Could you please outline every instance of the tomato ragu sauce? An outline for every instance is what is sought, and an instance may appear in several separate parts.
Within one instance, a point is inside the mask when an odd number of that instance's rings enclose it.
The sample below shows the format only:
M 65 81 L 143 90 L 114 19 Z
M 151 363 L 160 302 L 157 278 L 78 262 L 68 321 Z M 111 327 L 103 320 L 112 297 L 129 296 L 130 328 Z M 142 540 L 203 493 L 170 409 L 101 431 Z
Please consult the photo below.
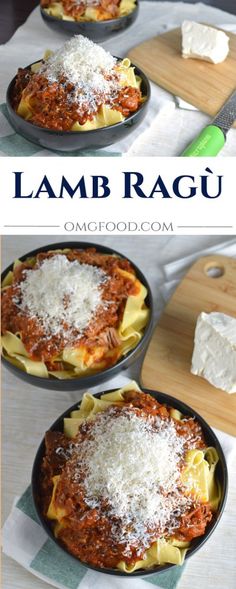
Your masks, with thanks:
M 13 271 L 13 284 L 2 292 L 2 333 L 10 332 L 16 334 L 20 334 L 23 343 L 31 359 L 44 361 L 50 370 L 60 369 L 60 363 L 54 360 L 66 346 L 76 347 L 84 345 L 89 353 L 102 346 L 111 351 L 110 355 L 107 361 L 107 365 L 114 363 L 119 355 L 119 339 L 116 331 L 121 321 L 127 299 L 130 295 L 135 295 L 140 290 L 137 281 L 130 278 L 135 275 L 132 265 L 126 260 L 115 256 L 98 253 L 95 249 L 91 248 L 83 251 L 73 249 L 60 254 L 52 251 L 37 254 L 33 263 L 29 260 L 18 264 Z M 62 272 L 62 260 L 65 266 L 65 270 L 70 269 L 69 263 L 78 262 L 78 271 L 88 266 L 101 270 L 101 279 L 99 284 L 100 302 L 81 334 L 80 329 L 66 323 L 66 318 L 69 301 L 66 293 L 64 299 L 65 319 L 58 317 L 59 328 L 50 331 L 47 324 L 35 316 L 34 312 L 30 313 L 27 306 L 22 306 L 23 289 L 31 273 L 44 269 L 44 263 L 58 264 L 55 271 Z M 58 284 L 60 289 L 61 275 L 58 273 Z M 48 264 L 48 274 L 50 268 Z
M 63 8 L 64 14 L 69 16 L 76 20 L 80 20 L 81 17 L 85 15 L 86 8 L 89 7 L 96 8 L 96 15 L 98 20 L 106 20 L 118 17 L 120 13 L 119 8 L 120 0 L 82 0 L 79 2 L 75 0 L 60 0 L 60 3 Z M 42 8 L 48 8 L 54 4 L 55 4 L 55 0 L 41 0 L 40 4 Z
M 55 53 L 30 67 L 19 69 L 12 92 L 11 100 L 14 110 L 21 116 L 33 124 L 48 129 L 59 131 L 84 131 L 102 127 L 112 125 L 122 120 L 138 110 L 145 99 L 142 95 L 140 80 L 136 77 L 128 59 L 120 61 L 85 37 L 79 35 L 74 37 Z M 84 127 L 87 122 L 91 126 Z
M 71 439 L 60 432 L 50 431 L 45 434 L 45 454 L 40 469 L 38 499 L 41 513 L 50 524 L 60 543 L 74 556 L 84 562 L 96 567 L 115 569 L 122 560 L 129 566 L 145 558 L 145 552 L 158 537 L 170 538 L 174 537 L 181 541 L 189 541 L 204 534 L 207 526 L 213 516 L 209 503 L 197 500 L 190 494 L 186 498 L 179 478 L 175 487 L 170 487 L 170 492 L 160 485 L 159 494 L 170 510 L 164 523 L 162 516 L 158 519 L 143 524 L 141 516 L 144 512 L 140 510 L 140 522 L 131 504 L 128 521 L 120 511 L 120 515 L 110 508 L 115 496 L 102 495 L 102 491 L 90 497 L 91 486 L 96 489 L 96 476 L 99 480 L 99 466 L 93 461 L 91 454 L 96 446 L 100 444 L 101 436 L 105 437 L 104 444 L 108 442 L 112 445 L 112 433 L 121 432 L 123 426 L 136 429 L 137 434 L 153 435 L 164 432 L 164 440 L 170 434 L 173 438 L 173 444 L 182 448 L 178 459 L 179 474 L 185 468 L 184 453 L 194 447 L 205 449 L 206 445 L 201 427 L 194 418 L 185 418 L 182 424 L 177 420 L 170 417 L 171 408 L 161 404 L 149 394 L 132 391 L 123 393 L 123 403 L 116 402 L 102 413 L 97 413 L 95 419 L 83 422 L 79 427 L 77 436 Z M 54 508 L 65 513 L 58 525 L 50 514 L 50 503 L 53 495 Z M 121 469 L 126 456 L 121 454 L 116 468 Z M 137 444 L 136 451 L 136 465 L 139 461 L 141 449 Z M 132 497 L 131 487 L 127 501 L 135 502 L 138 498 Z M 58 477 L 57 485 L 53 484 L 53 477 Z M 90 472 L 93 464 L 96 472 Z M 125 475 L 120 483 L 124 485 Z M 107 467 L 112 468 L 109 460 Z M 116 463 L 115 449 L 114 459 Z
M 78 109 L 78 102 L 73 102 L 74 86 L 63 78 L 59 81 L 49 85 L 47 80 L 43 75 L 35 74 L 28 68 L 23 69 L 21 67 L 18 72 L 12 98 L 12 104 L 16 112 L 21 100 L 23 91 L 24 91 L 25 97 L 29 96 L 29 102 L 32 107 L 32 114 L 30 118 L 30 122 L 41 127 L 59 131 L 70 131 L 73 125 L 77 122 L 82 126 L 88 121 L 93 120 L 94 116 L 98 111 L 100 106 L 104 104 L 120 112 L 125 117 L 137 111 L 142 101 L 141 91 L 137 88 L 129 87 L 122 88 L 112 96 L 94 92 L 94 97 L 96 104 L 96 108 L 90 113 L 89 103 L 83 102 Z

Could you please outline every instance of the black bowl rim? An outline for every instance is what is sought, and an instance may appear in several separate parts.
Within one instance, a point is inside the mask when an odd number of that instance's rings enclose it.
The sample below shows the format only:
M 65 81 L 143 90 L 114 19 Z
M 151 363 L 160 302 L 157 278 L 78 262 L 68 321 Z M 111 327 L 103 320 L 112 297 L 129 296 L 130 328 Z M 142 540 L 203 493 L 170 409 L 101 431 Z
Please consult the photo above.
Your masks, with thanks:
M 129 261 L 134 269 L 135 273 L 147 290 L 148 307 L 150 311 L 149 319 L 141 339 L 133 349 L 131 350 L 114 365 L 106 369 L 94 374 L 71 379 L 64 379 L 58 382 L 58 390 L 67 390 L 62 385 L 68 383 L 73 383 L 77 384 L 78 388 L 82 389 L 88 386 L 92 387 L 96 385 L 96 380 L 102 375 L 106 375 L 106 381 L 117 372 L 122 370 L 128 359 L 130 359 L 143 349 L 148 342 L 153 328 L 153 316 L 154 306 L 153 297 L 150 285 L 148 281 L 140 269 L 128 257 L 114 249 L 104 245 L 96 243 L 84 241 L 66 241 L 64 242 L 58 242 L 39 247 L 19 257 L 20 261 L 22 261 L 41 252 L 58 249 L 81 249 L 94 248 L 101 253 L 114 254 Z M 17 367 L 13 365 L 2 355 L 2 363 L 10 370 L 14 367 L 14 372 L 22 381 L 22 372 L 24 375 L 24 380 L 36 386 L 44 384 L 49 391 L 48 383 L 52 381 L 57 382 L 56 379 L 41 377 L 29 374 Z M 13 261 L 1 274 L 1 283 L 9 271 L 11 271 L 14 263 Z
M 78 23 L 80 26 L 83 25 L 87 25 L 91 24 L 96 26 L 96 25 L 100 26 L 105 24 L 105 23 L 109 25 L 110 24 L 117 23 L 130 16 L 131 15 L 135 15 L 139 8 L 139 0 L 135 0 L 135 4 L 134 8 L 131 12 L 126 15 L 121 15 L 116 18 L 98 21 L 75 21 L 77 20 L 69 21 L 64 21 L 56 16 L 50 15 L 40 6 L 40 11 L 42 15 L 43 18 L 53 21 L 60 22 L 60 21 L 68 23 L 73 25 Z M 123 32 L 125 31 L 120 31 Z
M 143 85 L 144 83 L 146 93 L 144 102 L 142 102 L 138 110 L 131 114 L 122 121 L 111 125 L 85 131 L 57 130 L 39 126 L 34 124 L 20 116 L 14 109 L 11 102 L 11 95 L 15 81 L 16 81 L 17 73 L 12 79 L 7 87 L 6 100 L 7 107 L 10 113 L 20 121 L 22 121 L 22 125 L 24 125 L 32 127 L 44 134 L 48 134 L 61 137 L 79 137 L 80 134 L 91 135 L 95 135 L 102 132 L 106 132 L 106 130 L 114 129 L 126 125 L 130 121 L 137 117 L 139 113 L 145 109 L 150 101 L 151 91 L 151 86 L 148 78 L 142 70 L 131 61 L 130 67 L 134 67 L 136 73 L 141 79 Z M 43 58 L 42 58 L 27 65 L 24 69 L 29 69 L 33 65 L 41 62 Z M 113 56 L 116 59 L 121 60 L 124 58 Z
M 219 456 L 219 462 L 222 472 L 222 495 L 218 511 L 213 521 L 209 524 L 207 532 L 203 536 L 193 540 L 192 544 L 185 557 L 185 561 L 193 555 L 202 547 L 212 534 L 217 526 L 223 514 L 227 498 L 228 490 L 228 471 L 225 456 L 221 445 L 216 435 L 212 429 L 202 416 L 185 403 L 169 394 L 158 391 L 151 390 L 145 387 L 140 386 L 142 391 L 155 397 L 161 402 L 179 410 L 184 414 L 190 416 L 194 416 L 200 424 L 206 439 L 212 446 L 216 448 Z M 62 551 L 75 561 L 79 562 L 83 566 L 101 573 L 109 574 L 115 576 L 122 576 L 128 578 L 149 576 L 169 570 L 177 565 L 168 563 L 163 565 L 159 565 L 154 569 L 139 570 L 129 574 L 119 570 L 109 568 L 103 569 L 83 562 L 74 556 L 61 545 L 55 537 L 49 525 L 43 517 L 37 504 L 37 488 L 38 464 L 45 452 L 45 439 L 43 438 L 36 453 L 32 468 L 31 487 L 34 506 L 37 516 L 43 528 L 47 534 Z M 63 419 L 69 415 L 72 411 L 77 409 L 81 403 L 82 399 L 80 399 L 58 417 L 47 430 L 55 430 L 63 427 Z M 97 399 L 103 394 L 112 392 L 119 389 L 118 385 L 116 388 L 109 389 L 93 394 Z

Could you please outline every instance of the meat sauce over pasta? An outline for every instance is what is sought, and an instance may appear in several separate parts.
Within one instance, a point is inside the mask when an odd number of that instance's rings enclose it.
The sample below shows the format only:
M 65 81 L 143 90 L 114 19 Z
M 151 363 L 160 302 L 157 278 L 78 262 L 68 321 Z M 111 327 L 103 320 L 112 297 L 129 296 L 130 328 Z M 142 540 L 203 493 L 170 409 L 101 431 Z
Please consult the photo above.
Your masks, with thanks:
M 43 262 L 54 257 L 56 253 L 52 251 L 37 254 L 33 266 L 31 261 L 23 262 L 16 266 L 13 272 L 13 284 L 2 292 L 2 333 L 10 332 L 14 334 L 20 334 L 23 343 L 31 359 L 44 361 L 50 370 L 61 370 L 60 362 L 53 361 L 66 346 L 74 347 L 84 344 L 88 353 L 102 345 L 112 352 L 105 362 L 113 364 L 119 354 L 119 341 L 116 329 L 121 321 L 128 296 L 137 293 L 137 284 L 127 275 L 120 273 L 119 269 L 134 275 L 134 271 L 129 261 L 118 257 L 99 253 L 93 247 L 82 251 L 72 249 L 63 254 L 70 262 L 77 261 L 83 264 L 87 264 L 103 270 L 108 279 L 102 286 L 102 303 L 84 331 L 83 336 L 75 329 L 71 329 L 68 342 L 68 325 L 64 325 L 65 330 L 57 334 L 47 334 L 43 325 L 37 318 L 29 315 L 27 311 L 23 312 L 20 306 L 21 298 L 21 285 L 26 278 L 26 271 L 35 272 Z M 60 283 L 60 275 L 57 279 Z
M 86 439 L 90 439 L 93 434 L 94 421 L 85 421 L 79 428 L 77 436 L 70 440 L 61 432 L 51 431 L 47 432 L 45 438 L 46 451 L 41 467 L 39 497 L 41 511 L 46 519 L 53 490 L 52 478 L 56 475 L 61 475 L 54 501 L 58 508 L 65 508 L 68 514 L 64 519 L 56 534 L 59 540 L 70 553 L 82 561 L 101 568 L 105 567 L 116 568 L 117 564 L 123 560 L 130 565 L 143 558 L 147 547 L 141 541 L 135 546 L 131 546 L 128 558 L 124 543 L 115 542 L 112 532 L 114 525 L 119 525 L 117 518 L 109 517 L 106 501 L 102 502 L 99 508 L 89 508 L 85 501 L 83 482 L 84 473 L 81 472 L 75 483 L 74 473 L 76 466 L 76 460 L 73 456 L 74 448 L 79 448 L 81 443 Z M 209 504 L 200 502 L 192 499 L 185 513 L 181 515 L 174 533 L 175 538 L 184 541 L 189 541 L 204 534 L 207 524 L 212 520 L 212 512 Z M 124 402 L 121 408 L 118 404 L 113 407 L 113 419 L 118 418 L 123 410 L 132 412 L 141 417 L 148 420 L 152 416 L 158 416 L 162 421 L 170 420 L 170 407 L 161 404 L 149 394 L 130 391 L 123 393 Z M 186 418 L 183 424 L 173 419 L 178 437 L 188 434 L 185 445 L 186 452 L 193 439 L 197 440 L 198 449 L 206 447 L 202 429 L 194 418 Z M 150 531 L 157 537 L 160 531 L 157 527 Z M 184 460 L 179 467 L 184 468 Z M 168 536 L 167 530 L 164 536 Z M 53 528 L 54 523 L 50 522 Z
M 26 68 L 19 68 L 12 90 L 11 99 L 12 105 L 17 114 L 33 124 L 48 129 L 59 131 L 87 131 L 116 124 L 137 111 L 146 98 L 141 91 L 141 78 L 135 74 L 135 70 L 127 58 L 120 60 L 114 57 L 100 46 L 82 35 L 76 35 L 54 52 L 47 51 L 44 59 Z
M 74 85 L 62 77 L 60 80 L 49 84 L 48 79 L 38 73 L 34 73 L 28 68 L 19 68 L 12 97 L 12 106 L 16 112 L 24 92 L 29 98 L 29 102 L 32 106 L 32 115 L 29 121 L 38 126 L 58 131 L 69 131 L 76 122 L 83 126 L 87 121 L 92 120 L 98 111 L 101 105 L 106 105 L 120 112 L 125 117 L 137 111 L 142 101 L 141 91 L 137 88 L 129 86 L 122 87 L 111 95 L 94 91 L 94 100 L 96 106 L 91 113 L 89 103 L 84 101 L 78 106 L 77 102 L 73 100 L 74 90 Z
M 60 3 L 62 5 L 64 14 L 71 17 L 75 20 L 80 20 L 85 14 L 86 8 L 89 7 L 96 8 L 97 18 L 99 20 L 107 20 L 117 18 L 120 14 L 119 10 L 120 0 L 82 0 L 79 2 L 75 0 L 61 0 Z M 41 8 L 48 8 L 54 4 L 55 4 L 55 0 L 41 0 Z

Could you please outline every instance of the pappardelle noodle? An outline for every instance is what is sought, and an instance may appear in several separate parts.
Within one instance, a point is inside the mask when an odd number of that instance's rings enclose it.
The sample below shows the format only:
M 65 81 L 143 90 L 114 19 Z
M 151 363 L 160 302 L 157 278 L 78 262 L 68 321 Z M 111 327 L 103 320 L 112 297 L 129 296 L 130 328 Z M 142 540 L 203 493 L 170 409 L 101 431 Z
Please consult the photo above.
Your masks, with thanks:
M 68 21 L 101 21 L 115 19 L 130 14 L 136 8 L 136 0 L 41 0 L 40 4 L 43 10 L 48 14 L 56 18 Z
M 194 418 L 182 415 L 178 410 L 161 404 L 151 395 L 142 392 L 133 380 L 123 388 L 110 393 L 105 393 L 98 399 L 88 392 L 84 394 L 81 405 L 64 420 L 64 432 L 48 431 L 45 437 L 45 453 L 40 470 L 39 483 L 40 511 L 52 527 L 55 536 L 65 549 L 83 562 L 101 568 L 119 569 L 127 573 L 168 563 L 181 565 L 193 539 L 203 535 L 217 510 L 222 495 L 215 471 L 218 460 L 217 450 L 206 445 L 201 427 Z
M 41 377 L 65 379 L 83 376 L 97 373 L 113 365 L 135 347 L 141 339 L 149 319 L 149 309 L 146 304 L 147 289 L 138 279 L 130 262 L 117 256 L 98 252 L 94 247 L 82 250 L 69 249 L 41 252 L 23 262 L 16 260 L 13 270 L 8 273 L 2 284 L 2 352 L 7 360 L 30 374 Z
M 33 124 L 48 129 L 59 131 L 66 131 L 83 132 L 105 127 L 119 123 L 138 110 L 146 99 L 141 93 L 141 78 L 135 74 L 135 68 L 131 66 L 130 60 L 126 58 L 120 61 L 102 48 L 85 37 L 78 35 L 69 40 L 65 45 L 54 53 L 47 51 L 43 60 L 34 64 L 30 67 L 19 68 L 11 98 L 12 106 L 18 115 Z

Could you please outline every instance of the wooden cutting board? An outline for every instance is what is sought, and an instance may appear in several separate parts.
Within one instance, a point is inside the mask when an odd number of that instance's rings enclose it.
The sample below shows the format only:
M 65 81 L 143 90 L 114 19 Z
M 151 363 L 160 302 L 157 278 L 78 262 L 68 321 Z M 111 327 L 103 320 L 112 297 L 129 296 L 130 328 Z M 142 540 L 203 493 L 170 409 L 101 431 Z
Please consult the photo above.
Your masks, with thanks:
M 165 309 L 158 324 L 155 329 L 143 363 L 141 378 L 142 385 L 148 388 L 168 393 L 185 402 L 202 415 L 209 424 L 236 436 L 236 393 L 230 395 L 214 387 L 201 377 L 192 375 L 190 371 L 195 327 L 198 315 L 203 311 L 207 312 L 218 311 L 236 317 L 236 260 L 222 256 L 214 255 L 199 259 L 191 268 L 178 287 Z M 213 272 L 216 267 L 221 274 L 218 278 L 209 276 L 207 272 Z
M 213 117 L 217 114 L 224 103 L 236 88 L 236 34 L 226 32 L 230 39 L 230 52 L 226 60 L 220 64 L 213 64 L 199 60 L 182 58 L 181 53 L 181 29 L 177 28 L 166 33 L 151 39 L 131 49 L 128 55 L 132 62 L 141 68 L 151 80 L 171 93 L 182 98 L 200 110 Z

